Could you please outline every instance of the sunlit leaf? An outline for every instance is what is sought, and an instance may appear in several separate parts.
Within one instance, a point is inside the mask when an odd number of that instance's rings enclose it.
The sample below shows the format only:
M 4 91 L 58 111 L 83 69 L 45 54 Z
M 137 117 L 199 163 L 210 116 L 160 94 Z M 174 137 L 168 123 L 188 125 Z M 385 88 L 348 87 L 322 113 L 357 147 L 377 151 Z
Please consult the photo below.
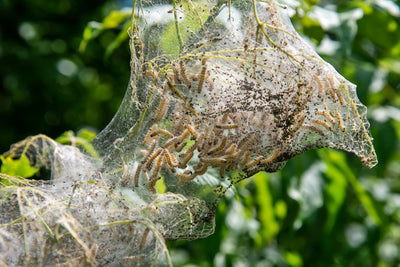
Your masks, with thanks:
M 263 172 L 254 175 L 254 182 L 256 186 L 256 204 L 259 206 L 258 217 L 262 225 L 260 232 L 264 242 L 269 243 L 272 238 L 279 232 L 279 225 L 275 218 L 274 211 L 273 198 L 269 189 L 267 173 Z
M 1 173 L 3 173 L 12 176 L 20 176 L 26 178 L 32 177 L 34 175 L 40 170 L 31 166 L 28 158 L 24 155 L 23 155 L 18 159 L 13 159 L 12 157 L 8 157 L 0 156 L 0 160 L 2 161 L 1 169 Z

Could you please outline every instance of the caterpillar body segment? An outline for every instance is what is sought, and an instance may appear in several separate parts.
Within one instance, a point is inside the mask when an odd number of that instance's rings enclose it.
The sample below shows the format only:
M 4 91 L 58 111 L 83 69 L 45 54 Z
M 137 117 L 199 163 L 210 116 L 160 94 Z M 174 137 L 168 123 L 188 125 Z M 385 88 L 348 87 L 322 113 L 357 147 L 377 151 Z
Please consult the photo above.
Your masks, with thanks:
M 343 121 L 343 120 L 339 112 L 340 111 L 336 111 L 335 115 L 338 121 L 338 123 L 339 129 L 343 132 L 345 131 L 345 127 Z
M 313 123 L 321 126 L 325 128 L 326 130 L 331 131 L 331 126 L 325 122 L 320 120 L 314 119 L 312 119 L 312 121 Z
M 249 162 L 244 166 L 244 170 L 250 169 L 251 168 L 257 165 L 263 158 L 263 156 L 259 156 Z
M 153 124 L 153 126 L 151 128 L 147 133 L 145 137 L 145 139 L 143 145 L 147 145 L 150 141 L 152 136 L 151 136 L 152 134 L 157 128 L 158 127 L 157 124 Z
M 320 115 L 326 118 L 331 124 L 335 124 L 336 122 L 332 116 L 327 112 L 323 110 L 324 111 L 319 110 L 316 110 L 315 113 L 316 115 Z
M 312 131 L 322 136 L 326 135 L 325 134 L 322 130 L 312 125 L 303 125 L 301 128 Z
M 140 163 L 139 163 L 135 172 L 134 179 L 134 186 L 137 187 L 139 186 L 139 179 L 142 168 L 142 164 Z
M 191 83 L 186 74 L 186 67 L 183 61 L 181 61 L 183 60 L 179 61 L 180 70 L 180 74 L 183 79 L 184 82 L 189 89 L 191 87 Z
M 263 165 L 268 164 L 272 162 L 276 159 L 277 159 L 280 153 L 280 150 L 278 149 L 276 149 L 273 154 L 269 157 L 260 161 L 260 164 Z
M 223 138 L 219 138 L 217 144 L 210 148 L 207 152 L 208 156 L 209 155 L 216 153 L 217 153 L 225 148 L 226 142 L 227 141 L 226 137 L 221 137 Z
M 148 183 L 149 187 L 153 194 L 156 194 L 157 192 L 155 188 L 155 186 L 157 182 L 157 181 L 161 179 L 161 176 L 160 178 L 157 174 L 157 176 L 152 178 Z
M 144 164 L 144 168 L 147 169 L 151 169 L 151 167 L 155 159 L 160 155 L 163 150 L 163 148 L 158 148 L 157 150 L 152 153 Z
M 244 154 L 243 159 L 238 163 L 241 165 L 245 165 L 248 161 L 250 157 L 251 153 L 251 151 L 247 150 Z
M 167 98 L 162 98 L 156 112 L 155 116 L 152 118 L 156 121 L 161 121 L 163 118 L 167 110 L 168 105 L 169 101 Z
M 158 129 L 154 131 L 153 131 L 150 136 L 151 137 L 152 137 L 162 134 L 170 138 L 173 138 L 173 134 L 168 131 L 164 129 Z

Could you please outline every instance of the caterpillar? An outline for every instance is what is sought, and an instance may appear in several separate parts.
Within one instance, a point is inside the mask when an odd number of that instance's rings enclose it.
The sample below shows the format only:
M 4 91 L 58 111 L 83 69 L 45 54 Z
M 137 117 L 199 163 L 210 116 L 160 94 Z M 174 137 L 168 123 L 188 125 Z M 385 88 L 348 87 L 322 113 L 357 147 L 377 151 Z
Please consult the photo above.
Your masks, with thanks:
M 134 177 L 134 183 L 135 187 L 138 187 L 139 183 L 139 178 L 142 166 L 142 165 L 143 164 L 139 163 L 136 170 Z
M 335 111 L 337 112 L 335 113 L 337 120 L 338 118 L 338 124 L 339 128 L 343 133 L 345 130 L 345 129 L 343 121 L 341 116 L 340 115 L 339 111 Z
M 144 164 L 144 168 L 146 169 L 150 169 L 153 162 L 156 158 L 163 150 L 163 148 L 159 148 L 154 152 L 152 153 Z
M 308 130 L 312 131 L 322 136 L 324 136 L 325 135 L 323 131 L 320 129 L 314 126 L 310 125 L 303 125 L 302 128 Z
M 238 128 L 238 125 L 236 124 L 216 124 L 216 128 L 223 129 L 233 129 Z
M 193 126 L 189 125 L 186 125 L 187 128 L 191 135 L 197 139 L 199 135 L 198 133 Z
M 168 131 L 164 129 L 158 129 L 154 131 L 153 131 L 150 136 L 151 137 L 152 137 L 162 134 L 167 136 L 171 138 L 173 137 L 173 134 Z
M 331 131 L 331 126 L 325 122 L 320 120 L 314 119 L 312 119 L 312 122 L 323 127 L 329 131 Z
M 328 112 L 324 111 L 316 110 L 315 113 L 316 115 L 320 115 L 325 117 L 331 124 L 335 124 L 335 120 L 334 119 Z
M 212 165 L 220 165 L 228 162 L 227 161 L 227 160 L 221 157 L 201 157 L 200 160 L 200 162 Z
M 186 69 L 185 65 L 183 61 L 179 61 L 180 67 L 180 73 L 184 81 L 184 82 L 189 89 L 191 87 L 191 83 L 186 74 Z
M 146 145 L 148 144 L 151 138 L 151 135 L 157 128 L 158 127 L 157 124 L 153 124 L 153 125 L 146 135 L 145 138 L 145 139 L 143 144 Z
M 199 79 L 197 91 L 199 93 L 201 93 L 204 82 L 204 81 L 206 74 L 207 68 L 206 61 L 209 59 L 206 57 L 202 59 L 202 66 L 203 66 L 199 75 L 198 78 Z
M 227 141 L 226 137 L 221 137 L 223 138 L 219 138 L 217 144 L 210 148 L 208 152 L 207 153 L 208 155 L 219 152 L 220 151 L 224 148 L 226 144 L 226 139 Z
M 159 105 L 157 110 L 153 119 L 156 121 L 161 121 L 164 116 L 166 112 L 168 106 L 169 100 L 165 98 L 162 98 Z
M 279 155 L 280 154 L 280 150 L 278 149 L 276 149 L 273 154 L 269 157 L 265 159 L 264 159 L 259 163 L 263 165 L 266 164 L 273 162 Z
M 244 155 L 243 159 L 238 163 L 241 165 L 243 165 L 247 163 L 251 154 L 251 151 L 247 150 L 244 154 Z
M 260 156 L 256 158 L 251 161 L 244 166 L 244 170 L 246 170 L 251 168 L 258 164 L 263 158 L 263 156 Z

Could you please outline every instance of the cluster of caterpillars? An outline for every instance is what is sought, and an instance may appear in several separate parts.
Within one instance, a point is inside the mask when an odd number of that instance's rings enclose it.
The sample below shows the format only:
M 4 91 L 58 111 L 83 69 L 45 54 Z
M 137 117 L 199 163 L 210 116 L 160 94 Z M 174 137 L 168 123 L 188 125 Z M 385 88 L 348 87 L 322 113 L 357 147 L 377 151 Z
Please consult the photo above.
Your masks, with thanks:
M 324 97 L 324 93 L 326 93 L 333 103 L 337 104 L 337 108 L 335 112 L 325 110 L 315 109 L 314 114 L 318 119 L 311 119 L 311 124 L 303 124 L 304 120 L 303 118 L 296 123 L 301 124 L 301 128 L 309 130 L 314 132 L 322 136 L 325 136 L 325 131 L 331 132 L 336 124 L 340 131 L 345 132 L 345 124 L 341 115 L 339 111 L 341 107 L 346 107 L 346 103 L 342 94 L 341 89 L 344 84 L 340 84 L 339 89 L 336 85 L 336 83 L 333 77 L 329 76 L 322 80 L 321 78 L 314 74 L 313 80 L 316 84 L 318 89 L 318 98 L 322 100 Z
M 255 134 L 248 134 L 239 140 L 237 131 L 240 125 L 237 120 L 237 115 L 234 121 L 232 114 L 226 114 L 215 120 L 213 126 L 201 123 L 197 124 L 192 121 L 191 116 L 187 115 L 182 115 L 175 113 L 174 127 L 172 132 L 161 128 L 155 123 L 147 133 L 143 145 L 148 148 L 142 151 L 143 158 L 139 164 L 134 176 L 134 182 L 135 186 L 139 186 L 139 180 L 142 174 L 146 179 L 152 192 L 156 194 L 155 185 L 160 178 L 160 172 L 161 168 L 165 168 L 175 174 L 180 179 L 178 185 L 181 186 L 186 182 L 190 181 L 207 172 L 208 168 L 219 168 L 220 177 L 224 177 L 226 170 L 232 170 L 239 168 L 245 171 L 250 171 L 257 170 L 263 166 L 274 162 L 280 154 L 280 150 L 276 149 L 269 157 L 257 156 L 254 149 L 259 141 L 259 137 Z
M 160 178 L 159 172 L 163 168 L 168 169 L 178 177 L 180 186 L 207 172 L 209 167 L 219 168 L 220 177 L 224 177 L 226 170 L 233 170 L 239 168 L 245 171 L 252 172 L 272 163 L 276 162 L 281 152 L 279 148 L 273 149 L 269 156 L 265 157 L 260 155 L 260 151 L 255 150 L 261 141 L 259 133 L 242 131 L 251 118 L 241 118 L 237 113 L 228 113 L 220 116 L 214 120 L 206 123 L 199 117 L 194 108 L 190 106 L 190 97 L 181 92 L 182 86 L 196 93 L 201 93 L 205 83 L 211 91 L 214 85 L 208 77 L 207 65 L 208 57 L 204 56 L 201 60 L 200 72 L 194 75 L 187 70 L 183 60 L 173 61 L 170 65 L 170 72 L 164 72 L 165 77 L 158 107 L 153 118 L 154 124 L 147 133 L 143 144 L 147 148 L 141 151 L 143 157 L 136 170 L 134 177 L 134 184 L 138 187 L 140 177 L 144 176 L 148 181 L 150 189 L 155 193 L 155 184 Z M 305 111 L 298 112 L 294 117 L 288 131 L 291 136 L 301 129 L 312 131 L 322 136 L 328 131 L 332 132 L 334 127 L 338 127 L 344 133 L 345 126 L 339 110 L 341 106 L 345 108 L 346 104 L 340 89 L 336 85 L 334 78 L 329 77 L 322 79 L 315 75 L 311 89 L 317 88 L 318 98 L 322 100 L 326 96 L 339 106 L 334 113 L 321 109 L 315 109 L 313 115 Z M 183 110 L 175 111 L 173 118 L 173 124 L 172 131 L 160 128 L 157 123 L 163 120 L 167 113 L 169 102 L 168 93 L 184 101 Z M 158 73 L 152 70 L 146 72 L 146 76 L 151 77 L 157 85 L 158 80 Z M 314 117 L 305 124 L 307 116 Z M 261 133 L 263 129 L 258 129 Z

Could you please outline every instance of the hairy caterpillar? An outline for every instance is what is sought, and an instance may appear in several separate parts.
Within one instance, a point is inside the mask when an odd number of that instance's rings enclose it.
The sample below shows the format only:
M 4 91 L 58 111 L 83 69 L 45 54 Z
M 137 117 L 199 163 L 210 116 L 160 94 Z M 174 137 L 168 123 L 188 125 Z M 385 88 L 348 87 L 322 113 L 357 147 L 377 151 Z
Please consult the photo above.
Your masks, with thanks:
M 338 118 L 338 124 L 339 128 L 343 133 L 345 130 L 345 129 L 343 121 L 341 116 L 340 115 L 339 111 L 335 111 L 337 112 L 335 113 L 337 120 Z
M 168 105 L 169 100 L 165 98 L 162 98 L 159 105 L 155 115 L 153 119 L 156 121 L 161 121 L 164 116 L 166 112 Z
M 310 125 L 303 125 L 302 128 L 305 129 L 315 132 L 320 135 L 323 136 L 325 135 L 323 131 L 320 129 L 314 126 Z
M 315 113 L 316 115 L 320 115 L 325 117 L 331 124 L 335 124 L 335 120 L 334 119 L 328 112 L 324 111 L 316 110 Z
M 263 156 L 260 156 L 256 158 L 251 161 L 244 166 L 245 171 L 246 170 L 251 168 L 258 164 L 263 158 Z
M 206 61 L 208 60 L 208 57 L 206 57 L 202 59 L 202 66 L 203 66 L 199 75 L 198 78 L 199 79 L 197 91 L 199 93 L 201 93 L 205 78 L 207 69 Z
M 223 129 L 233 129 L 238 128 L 238 125 L 236 124 L 216 124 L 216 128 Z
M 220 151 L 224 148 L 226 144 L 226 139 L 227 141 L 226 137 L 221 137 L 223 138 L 219 138 L 217 144 L 210 148 L 208 152 L 207 153 L 208 155 L 219 152 Z
M 154 131 L 153 131 L 150 136 L 151 137 L 158 136 L 156 135 L 162 134 L 167 136 L 171 138 L 173 137 L 173 134 L 168 131 L 164 129 L 158 129 Z
M 142 144 L 146 145 L 148 144 L 151 138 L 151 134 L 157 129 L 157 124 L 153 124 L 153 125 L 146 135 L 145 138 L 144 143 Z
M 320 120 L 314 119 L 312 119 L 312 122 L 325 128 L 329 131 L 331 131 L 331 126 L 325 122 Z
M 140 164 L 138 164 L 134 177 L 134 183 L 135 187 L 138 187 L 139 183 L 139 178 L 142 166 L 141 162 Z
M 188 78 L 186 74 L 186 67 L 183 61 L 179 61 L 180 69 L 180 73 L 184 81 L 184 82 L 189 89 L 191 87 L 191 83 Z
M 280 152 L 280 150 L 278 149 L 276 149 L 273 154 L 269 157 L 265 159 L 264 159 L 259 163 L 262 164 L 267 164 L 272 162 L 279 156 Z

